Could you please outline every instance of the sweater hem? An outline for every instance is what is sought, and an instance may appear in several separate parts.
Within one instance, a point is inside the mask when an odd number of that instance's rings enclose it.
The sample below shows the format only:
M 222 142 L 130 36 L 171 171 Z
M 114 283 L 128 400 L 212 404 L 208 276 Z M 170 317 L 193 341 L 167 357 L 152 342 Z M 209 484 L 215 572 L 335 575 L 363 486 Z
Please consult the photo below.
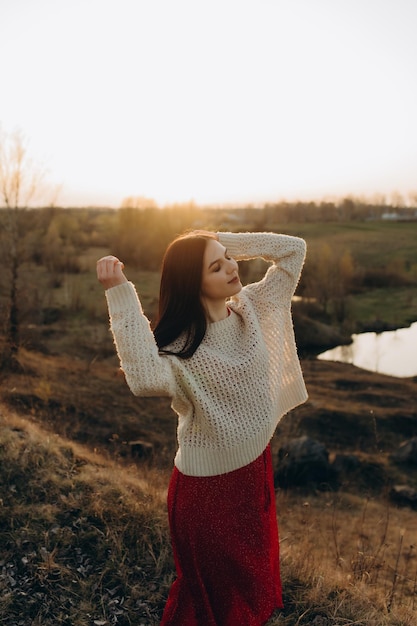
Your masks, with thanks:
M 174 464 L 181 473 L 191 476 L 213 476 L 228 473 L 240 469 L 254 461 L 263 453 L 269 442 L 273 434 L 274 429 L 269 426 L 263 429 L 254 437 L 244 442 L 239 445 L 228 448 L 220 449 L 212 447 L 198 448 L 185 445 L 180 446 L 175 457 Z

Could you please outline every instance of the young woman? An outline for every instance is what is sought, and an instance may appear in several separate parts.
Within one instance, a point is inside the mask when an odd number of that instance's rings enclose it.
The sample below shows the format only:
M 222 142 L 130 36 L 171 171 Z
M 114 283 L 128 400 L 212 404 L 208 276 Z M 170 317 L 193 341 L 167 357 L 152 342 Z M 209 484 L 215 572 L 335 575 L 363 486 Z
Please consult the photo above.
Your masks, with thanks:
M 172 586 L 162 619 L 161 626 L 262 626 L 282 603 L 279 563 L 279 547 L 271 455 L 269 443 L 280 417 L 306 400 L 307 395 L 296 350 L 291 314 L 291 299 L 299 279 L 305 255 L 305 242 L 300 238 L 268 233 L 217 233 L 195 231 L 175 239 L 166 250 L 162 269 L 158 320 L 152 332 L 134 287 L 125 277 L 122 263 L 114 256 L 103 257 L 97 264 L 98 278 L 106 290 L 111 327 L 122 368 L 133 394 L 147 396 L 165 395 L 172 398 L 172 406 L 178 417 L 178 448 L 168 492 L 168 512 L 177 577 Z M 262 281 L 242 287 L 239 277 L 237 260 L 261 257 L 271 263 Z

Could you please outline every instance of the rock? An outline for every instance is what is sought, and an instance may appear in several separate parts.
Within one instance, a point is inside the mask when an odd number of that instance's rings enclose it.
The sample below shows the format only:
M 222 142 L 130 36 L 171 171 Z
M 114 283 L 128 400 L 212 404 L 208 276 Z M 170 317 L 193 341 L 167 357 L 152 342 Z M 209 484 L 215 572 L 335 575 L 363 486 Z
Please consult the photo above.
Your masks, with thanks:
M 131 457 L 139 459 L 150 459 L 153 454 L 153 444 L 149 442 L 142 440 L 137 440 L 135 441 L 130 441 L 129 443 L 131 451 Z
M 336 455 L 332 463 L 332 467 L 334 471 L 338 474 L 342 475 L 346 475 L 354 472 L 359 469 L 361 465 L 360 461 L 356 455 L 350 454 L 336 454 Z
M 396 485 L 392 487 L 390 493 L 390 497 L 392 501 L 401 506 L 409 506 L 413 509 L 417 510 L 417 491 L 407 485 Z
M 323 444 L 306 436 L 304 436 L 290 441 L 279 449 L 278 456 L 278 468 L 275 475 L 275 482 L 277 485 L 285 488 L 293 486 L 305 486 L 322 487 L 334 482 L 334 473 L 330 465 L 328 452 Z
M 331 466 L 335 477 L 335 486 L 339 487 L 343 486 L 356 492 L 376 493 L 380 493 L 390 481 L 386 468 L 383 462 L 379 463 L 366 459 L 362 460 L 353 454 L 336 454 Z
M 297 341 L 297 345 L 299 349 L 318 353 L 322 352 L 340 345 L 346 345 L 352 343 L 352 336 L 340 333 L 336 328 L 319 321 L 306 316 L 294 310 L 293 317 L 294 328 Z
M 313 626 L 327 626 L 329 625 L 329 621 L 326 617 L 318 615 L 317 615 L 311 623 L 310 621 L 310 625 Z
M 391 456 L 392 460 L 398 463 L 402 463 L 406 464 L 417 465 L 417 436 L 403 442 L 398 448 Z

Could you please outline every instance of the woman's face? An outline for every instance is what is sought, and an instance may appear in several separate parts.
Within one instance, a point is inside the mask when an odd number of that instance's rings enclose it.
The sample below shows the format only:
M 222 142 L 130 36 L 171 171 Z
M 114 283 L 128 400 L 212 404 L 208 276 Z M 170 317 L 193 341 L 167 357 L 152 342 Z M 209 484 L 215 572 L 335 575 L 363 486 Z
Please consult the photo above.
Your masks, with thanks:
M 228 255 L 226 248 L 215 239 L 208 239 L 204 253 L 201 288 L 201 296 L 206 300 L 218 301 L 226 299 L 238 293 L 242 288 L 238 272 L 238 265 L 236 261 Z

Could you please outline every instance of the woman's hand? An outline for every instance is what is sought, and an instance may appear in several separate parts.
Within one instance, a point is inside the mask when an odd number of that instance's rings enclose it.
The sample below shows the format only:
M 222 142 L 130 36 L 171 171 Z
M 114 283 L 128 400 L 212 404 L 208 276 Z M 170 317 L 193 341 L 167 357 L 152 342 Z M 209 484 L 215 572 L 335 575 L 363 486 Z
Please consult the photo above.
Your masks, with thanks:
M 126 277 L 123 273 L 124 265 L 116 256 L 105 256 L 97 261 L 97 276 L 99 281 L 106 290 L 128 281 Z

